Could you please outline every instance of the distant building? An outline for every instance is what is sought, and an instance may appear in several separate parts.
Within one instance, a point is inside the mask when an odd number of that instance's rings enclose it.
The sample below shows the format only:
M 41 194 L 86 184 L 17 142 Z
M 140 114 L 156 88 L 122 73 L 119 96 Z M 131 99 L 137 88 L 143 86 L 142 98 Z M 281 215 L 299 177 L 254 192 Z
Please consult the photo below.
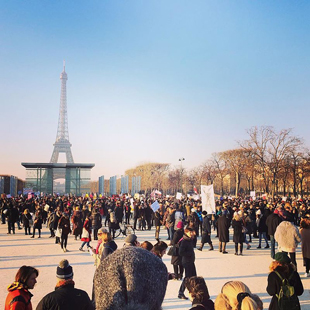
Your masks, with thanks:
M 4 194 L 14 196 L 14 197 L 23 192 L 23 190 L 25 183 L 24 181 L 15 176 L 9 175 L 0 175 L 0 194 Z

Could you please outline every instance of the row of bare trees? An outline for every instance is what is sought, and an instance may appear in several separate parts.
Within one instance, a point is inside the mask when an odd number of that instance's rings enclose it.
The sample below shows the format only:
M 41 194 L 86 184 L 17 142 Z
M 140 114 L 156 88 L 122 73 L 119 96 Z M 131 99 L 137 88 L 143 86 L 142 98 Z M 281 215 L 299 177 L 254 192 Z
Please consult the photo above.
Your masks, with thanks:
M 284 129 L 277 132 L 272 126 L 263 126 L 261 127 L 253 127 L 247 130 L 248 139 L 238 142 L 236 149 L 215 153 L 201 165 L 190 170 L 186 170 L 182 165 L 176 167 L 172 167 L 167 163 L 148 163 L 142 164 L 132 169 L 127 170 L 125 174 L 129 176 L 129 180 L 134 176 L 141 176 L 141 190 L 148 193 L 155 189 L 160 190 L 167 194 L 174 194 L 178 191 L 186 192 L 193 190 L 195 186 L 199 190 L 201 184 L 214 184 L 215 192 L 221 195 L 228 194 L 233 194 L 237 196 L 241 193 L 249 194 L 251 191 L 262 192 L 274 195 L 278 194 L 287 195 L 289 192 L 295 196 L 302 195 L 309 190 L 310 182 L 310 151 L 306 149 L 302 140 L 292 134 L 292 129 Z

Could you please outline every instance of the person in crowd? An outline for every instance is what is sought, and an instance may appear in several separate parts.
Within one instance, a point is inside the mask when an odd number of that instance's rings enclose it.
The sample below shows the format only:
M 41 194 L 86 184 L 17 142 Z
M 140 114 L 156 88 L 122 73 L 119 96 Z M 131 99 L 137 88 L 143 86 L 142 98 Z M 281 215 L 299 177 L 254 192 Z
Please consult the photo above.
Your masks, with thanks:
M 48 212 L 47 223 L 47 227 L 50 231 L 50 235 L 49 238 L 53 238 L 55 237 L 54 224 L 55 216 L 56 216 L 55 212 L 51 211 Z
M 37 278 L 39 274 L 37 269 L 33 267 L 23 265 L 25 266 L 20 267 L 15 276 L 15 280 L 8 288 L 8 294 L 5 301 L 5 310 L 32 310 L 31 298 L 33 295 L 28 290 L 32 290 L 37 282 Z
M 168 273 L 165 264 L 152 253 L 139 247 L 129 246 L 120 249 L 114 252 L 101 262 L 94 275 L 94 298 L 96 309 L 132 309 L 155 310 L 160 309 L 166 292 Z
M 226 245 L 229 241 L 229 231 L 230 223 L 229 219 L 225 216 L 227 215 L 227 210 L 224 209 L 219 217 L 217 221 L 218 230 L 219 244 L 219 252 L 223 252 L 221 253 L 225 254 L 229 253 L 226 250 Z
M 287 253 L 289 253 L 291 259 L 293 264 L 297 267 L 296 256 L 296 249 L 298 245 L 299 242 L 301 242 L 301 237 L 297 228 L 293 223 L 286 221 L 282 221 L 277 227 L 276 231 L 274 236 L 276 241 L 278 242 L 279 251 Z
M 182 263 L 182 258 L 179 253 L 179 248 L 177 251 L 177 255 L 173 255 L 171 258 L 171 263 L 173 266 L 175 276 L 176 274 L 176 279 L 181 280 L 182 280 L 183 276 L 184 269 Z M 175 232 L 171 241 L 172 246 L 176 246 L 179 247 L 179 242 L 183 239 L 184 231 L 183 226 L 183 222 L 179 221 L 179 222 L 177 225 L 177 229 Z
M 190 310 L 214 310 L 214 303 L 210 298 L 210 297 L 207 286 L 205 281 L 202 277 L 198 277 L 194 276 L 194 277 L 187 278 L 185 285 L 189 293 L 189 297 L 192 303 L 192 308 L 191 306 Z
M 275 260 L 271 264 L 269 268 L 270 272 L 268 276 L 267 293 L 272 296 L 271 302 L 269 306 L 269 310 L 280 310 L 278 303 L 278 299 L 277 295 L 279 294 L 283 281 L 283 279 L 287 279 L 290 285 L 294 287 L 294 295 L 297 308 L 293 309 L 300 309 L 299 301 L 297 296 L 302 296 L 304 289 L 300 277 L 296 269 L 295 265 L 292 264 L 290 259 L 285 252 L 279 252 L 275 254 Z
M 163 218 L 162 217 L 161 210 L 159 207 L 159 209 L 155 211 L 154 215 L 155 229 L 156 229 L 155 234 L 155 238 L 157 241 L 158 243 L 159 239 L 160 227 L 162 226 L 162 222 Z
M 76 241 L 78 237 L 81 239 L 82 232 L 83 226 L 83 221 L 82 214 L 79 207 L 76 207 L 76 208 L 73 215 L 71 219 L 73 226 L 73 234 Z
M 275 255 L 275 240 L 274 236 L 276 231 L 277 226 L 281 223 L 282 220 L 278 214 L 279 214 L 278 210 L 276 208 L 275 211 L 268 216 L 266 220 L 267 230 L 268 228 L 268 234 L 270 237 L 270 244 L 271 254 L 271 258 L 274 259 Z
M 44 296 L 39 303 L 36 310 L 55 310 L 53 309 L 62 310 L 94 310 L 93 305 L 87 293 L 80 289 L 75 288 L 75 284 L 73 280 L 73 268 L 69 264 L 68 260 L 65 259 L 60 261 L 56 271 L 57 283 L 54 291 Z
M 259 243 L 257 247 L 259 250 L 261 247 L 261 242 L 263 237 L 264 239 L 266 244 L 265 248 L 269 248 L 268 240 L 267 237 L 267 233 L 268 229 L 266 223 L 266 216 L 265 211 L 262 215 L 261 210 L 258 210 L 257 213 L 257 226 L 259 241 Z
M 68 213 L 63 213 L 63 216 L 60 218 L 58 226 L 59 226 L 59 229 L 61 229 L 61 235 L 60 239 L 61 249 L 65 252 L 67 252 L 67 246 L 68 236 L 71 232 L 70 222 Z
M 100 246 L 99 245 L 98 253 L 100 260 L 100 261 L 104 259 L 109 255 L 115 251 L 118 247 L 117 245 L 112 238 L 111 234 L 108 232 L 102 232 L 101 237 L 100 235 L 102 242 Z
M 60 211 L 60 207 L 57 207 L 55 214 L 54 223 L 54 228 L 53 228 L 56 233 L 55 244 L 60 244 L 60 238 L 61 234 L 57 235 L 57 232 L 59 232 L 58 226 L 60 218 L 62 217 L 62 212 Z
M 36 213 L 35 214 L 34 222 L 33 227 L 33 235 L 30 237 L 33 238 L 35 237 L 35 230 L 37 229 L 39 234 L 38 238 L 41 238 L 42 221 L 42 214 L 40 209 L 37 209 Z
M 244 243 L 243 223 L 242 219 L 239 214 L 235 214 L 232 221 L 233 235 L 233 241 L 235 244 L 235 255 L 244 255 L 243 254 L 243 241 Z M 238 253 L 238 244 L 239 246 L 239 254 Z
M 263 303 L 261 299 L 256 295 L 251 293 L 251 292 L 247 285 L 240 281 L 229 281 L 223 285 L 221 292 L 217 297 L 215 301 L 215 310 L 233 310 L 237 309 L 244 310 L 263 310 Z
M 126 202 L 124 205 L 125 219 L 125 224 L 130 224 L 131 208 L 130 202 Z
M 148 241 L 145 241 L 141 243 L 140 247 L 147 250 L 147 251 L 151 251 L 153 248 L 153 244 Z
M 124 241 L 125 243 L 124 242 L 124 247 L 136 246 L 140 246 L 140 244 L 138 240 L 137 241 L 137 236 L 134 234 L 130 234 L 127 236 L 126 237 Z
M 19 219 L 19 213 L 17 208 L 15 208 L 17 207 L 11 204 L 13 203 L 10 203 L 6 213 L 7 222 L 8 226 L 8 233 L 6 234 L 11 234 L 11 230 L 14 235 L 15 233 L 15 224 Z
M 98 209 L 97 208 L 93 208 L 91 217 L 93 233 L 94 235 L 94 240 L 98 240 L 98 231 L 102 226 L 102 218 L 100 214 Z
M 301 239 L 302 249 L 302 254 L 306 271 L 305 275 L 306 277 L 310 277 L 310 272 L 309 274 L 310 266 L 310 218 L 308 217 L 303 219 L 302 218 L 300 225 L 301 229 L 300 230 Z
M 91 233 L 91 224 L 90 217 L 89 213 L 87 213 L 85 221 L 83 225 L 83 229 L 81 241 L 82 241 L 81 247 L 79 249 L 80 251 L 84 251 L 83 248 L 85 245 L 86 244 L 88 249 L 89 247 L 90 249 Z
M 29 209 L 25 209 L 22 215 L 22 219 L 23 225 L 25 231 L 25 235 L 29 235 L 31 234 L 30 231 L 32 223 L 32 217 L 29 211 Z
M 193 239 L 195 238 L 195 231 L 193 228 L 187 227 L 184 229 L 184 233 L 182 241 L 179 244 L 179 254 L 182 258 L 182 264 L 185 271 L 185 276 L 179 289 L 178 298 L 181 299 L 189 299 L 184 295 L 185 289 L 185 279 L 197 275 L 196 273 L 195 260 L 195 255 L 193 243 Z
M 171 240 L 173 238 L 174 232 L 174 225 L 175 219 L 174 214 L 175 216 L 175 210 L 173 208 L 169 207 L 168 210 L 168 214 L 166 218 L 166 227 L 168 228 L 169 232 L 169 239 Z
M 110 234 L 113 236 L 113 240 L 115 238 L 115 234 L 116 230 L 120 228 L 120 227 L 115 215 L 115 211 L 114 213 L 110 208 L 108 211 L 108 214 L 109 220 L 108 225 Z
M 202 211 L 203 222 L 202 223 L 202 231 L 201 246 L 196 250 L 202 251 L 203 247 L 205 243 L 208 243 L 210 247 L 209 249 L 210 251 L 214 249 L 213 246 L 211 239 L 211 225 L 210 220 L 208 216 L 207 211 L 203 210 L 205 211 Z

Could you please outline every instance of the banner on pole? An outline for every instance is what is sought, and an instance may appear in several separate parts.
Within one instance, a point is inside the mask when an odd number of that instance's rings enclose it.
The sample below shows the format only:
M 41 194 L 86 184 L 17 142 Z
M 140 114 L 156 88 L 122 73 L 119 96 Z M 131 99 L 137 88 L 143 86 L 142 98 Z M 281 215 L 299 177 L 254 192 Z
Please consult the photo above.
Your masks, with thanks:
M 215 207 L 214 190 L 213 185 L 205 186 L 207 185 L 201 185 L 201 194 L 202 206 L 202 210 L 208 211 L 206 212 L 209 214 L 214 214 L 215 212 Z

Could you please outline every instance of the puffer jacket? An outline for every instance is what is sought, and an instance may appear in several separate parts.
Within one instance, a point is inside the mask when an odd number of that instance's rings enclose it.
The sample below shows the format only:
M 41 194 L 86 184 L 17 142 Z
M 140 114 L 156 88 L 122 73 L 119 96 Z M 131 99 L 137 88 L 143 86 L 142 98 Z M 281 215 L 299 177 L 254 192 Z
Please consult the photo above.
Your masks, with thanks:
M 32 310 L 31 297 L 33 296 L 23 285 L 19 285 L 19 282 L 15 282 L 9 286 L 8 289 L 9 292 L 6 299 L 5 304 L 5 310 Z
M 297 228 L 293 223 L 287 221 L 283 221 L 278 225 L 274 236 L 276 241 L 278 242 L 279 250 L 291 253 L 295 252 L 298 245 L 301 241 L 301 237 Z

